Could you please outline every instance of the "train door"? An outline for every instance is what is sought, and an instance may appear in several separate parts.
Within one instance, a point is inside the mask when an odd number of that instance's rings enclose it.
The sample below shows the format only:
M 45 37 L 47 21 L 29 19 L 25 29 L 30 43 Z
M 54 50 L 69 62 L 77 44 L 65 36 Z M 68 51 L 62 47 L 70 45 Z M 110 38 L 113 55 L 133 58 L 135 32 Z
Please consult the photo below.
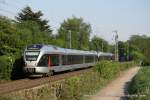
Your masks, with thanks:
M 48 60 L 49 66 L 59 66 L 60 61 L 59 56 L 58 54 L 50 54 L 49 57 L 49 62 Z
M 38 64 L 38 67 L 43 67 L 44 69 L 44 67 L 49 69 L 46 70 L 53 71 L 59 71 L 60 69 L 60 55 L 58 54 L 46 54 L 42 56 Z
M 46 67 L 59 66 L 60 58 L 59 60 L 59 55 L 57 54 L 45 54 L 47 55 L 43 55 L 40 60 L 38 64 L 38 66 Z

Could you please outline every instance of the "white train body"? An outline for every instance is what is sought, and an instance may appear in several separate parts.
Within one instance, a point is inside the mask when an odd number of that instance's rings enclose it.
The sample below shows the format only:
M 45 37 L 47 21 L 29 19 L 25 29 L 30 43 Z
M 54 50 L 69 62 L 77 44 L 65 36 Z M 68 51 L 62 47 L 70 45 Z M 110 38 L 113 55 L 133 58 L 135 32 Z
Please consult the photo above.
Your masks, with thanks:
M 93 51 L 84 51 L 72 49 L 67 49 L 54 46 L 50 45 L 46 45 L 34 44 L 35 45 L 31 45 L 27 46 L 24 52 L 24 63 L 25 61 L 24 71 L 25 73 L 34 74 L 46 74 L 50 72 L 59 72 L 68 70 L 72 70 L 76 69 L 81 68 L 92 66 L 95 64 L 97 57 L 97 53 Z

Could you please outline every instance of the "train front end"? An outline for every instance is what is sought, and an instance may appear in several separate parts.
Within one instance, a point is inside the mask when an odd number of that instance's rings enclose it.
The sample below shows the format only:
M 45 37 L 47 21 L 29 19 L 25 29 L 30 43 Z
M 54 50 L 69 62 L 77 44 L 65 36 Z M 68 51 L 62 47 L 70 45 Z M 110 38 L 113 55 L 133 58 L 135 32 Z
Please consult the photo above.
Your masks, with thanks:
M 24 61 L 25 65 L 23 69 L 25 74 L 28 75 L 38 75 L 43 74 L 48 72 L 48 67 L 44 66 L 46 67 L 42 66 L 44 67 L 40 67 L 39 68 L 38 63 L 42 55 L 42 49 L 43 45 L 39 45 L 37 44 L 35 45 L 31 45 L 27 46 L 24 52 Z

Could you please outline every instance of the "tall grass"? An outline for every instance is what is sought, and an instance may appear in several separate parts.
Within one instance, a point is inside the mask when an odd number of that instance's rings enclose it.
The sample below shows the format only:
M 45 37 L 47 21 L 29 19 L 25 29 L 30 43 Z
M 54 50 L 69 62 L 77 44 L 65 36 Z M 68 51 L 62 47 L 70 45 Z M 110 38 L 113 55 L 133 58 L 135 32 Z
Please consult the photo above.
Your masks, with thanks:
M 150 100 L 150 66 L 148 67 L 143 67 L 133 79 L 133 80 L 129 88 L 129 91 L 130 95 L 135 95 L 137 96 L 132 96 L 128 99 L 131 100 Z

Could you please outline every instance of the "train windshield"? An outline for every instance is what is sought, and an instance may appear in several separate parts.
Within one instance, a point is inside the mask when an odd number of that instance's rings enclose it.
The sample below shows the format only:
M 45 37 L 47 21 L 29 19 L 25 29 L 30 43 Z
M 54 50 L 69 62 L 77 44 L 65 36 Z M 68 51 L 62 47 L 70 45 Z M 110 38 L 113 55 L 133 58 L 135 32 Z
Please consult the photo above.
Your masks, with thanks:
M 39 55 L 39 51 L 26 51 L 25 54 L 26 61 L 36 61 Z

